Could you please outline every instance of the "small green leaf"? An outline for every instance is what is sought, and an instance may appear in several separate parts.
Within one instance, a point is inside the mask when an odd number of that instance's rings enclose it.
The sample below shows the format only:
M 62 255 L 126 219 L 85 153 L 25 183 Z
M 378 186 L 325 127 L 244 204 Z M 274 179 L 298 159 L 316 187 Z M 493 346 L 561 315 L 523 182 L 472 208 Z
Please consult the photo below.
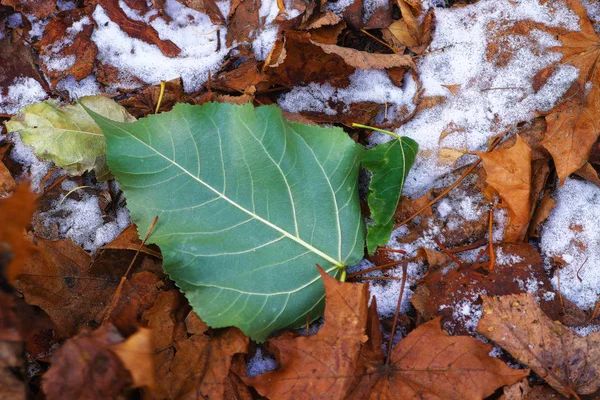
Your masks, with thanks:
M 141 232 L 146 232 L 155 217 L 159 216 L 157 226 L 148 241 L 160 245 L 166 271 L 186 295 L 197 314 L 212 327 L 237 326 L 255 340 L 262 341 L 272 332 L 285 327 L 303 325 L 308 317 L 317 318 L 323 311 L 324 290 L 316 263 L 336 278 L 342 276 L 345 266 L 357 263 L 363 257 L 364 225 L 360 211 L 357 186 L 360 160 L 365 150 L 340 129 L 311 126 L 286 121 L 278 107 L 208 103 L 200 105 L 177 104 L 171 112 L 148 116 L 132 124 L 118 123 L 91 113 L 106 136 L 108 164 L 125 194 L 130 211 Z
M 369 188 L 368 202 L 374 224 L 368 226 L 367 241 L 368 254 L 373 254 L 378 247 L 384 245 L 389 241 L 394 225 L 393 217 L 400 199 L 403 186 L 407 175 L 414 162 L 418 149 L 418 145 L 413 139 L 394 135 L 396 139 L 376 146 L 367 151 L 363 159 L 363 166 L 373 174 Z
M 71 174 L 79 175 L 88 170 L 95 170 L 98 180 L 105 180 L 110 176 L 105 159 L 105 140 L 101 130 L 80 104 L 64 105 L 54 100 L 48 100 L 43 102 L 25 107 L 15 116 L 5 123 L 8 133 L 18 131 L 24 144 L 32 147 L 36 156 L 51 161 Z M 122 122 L 130 122 L 135 121 L 135 117 L 130 116 L 124 108 L 111 99 L 103 96 L 98 95 L 83 97 L 78 101 L 91 110 L 110 119 Z

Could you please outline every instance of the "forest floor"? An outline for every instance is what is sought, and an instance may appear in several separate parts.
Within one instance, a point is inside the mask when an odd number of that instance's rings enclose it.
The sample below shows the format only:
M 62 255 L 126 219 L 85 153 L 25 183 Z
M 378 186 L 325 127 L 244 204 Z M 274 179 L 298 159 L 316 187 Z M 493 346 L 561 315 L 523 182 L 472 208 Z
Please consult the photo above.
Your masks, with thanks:
M 417 141 L 419 153 L 405 183 L 390 242 L 348 269 L 345 284 L 325 278 L 326 315 L 301 329 L 275 333 L 264 343 L 255 343 L 235 328 L 211 329 L 201 320 L 163 270 L 160 248 L 142 243 L 116 179 L 99 180 L 93 172 L 75 174 L 34 153 L 17 132 L 9 133 L 3 123 L 0 138 L 0 264 L 6 277 L 0 287 L 0 398 L 296 399 L 300 398 L 501 399 L 600 399 L 600 98 L 600 2 L 595 0 L 490 0 L 470 1 L 406 0 L 345 0 L 313 2 L 302 0 L 0 0 L 0 122 L 15 119 L 24 107 L 51 99 L 70 104 L 85 96 L 104 95 L 115 100 L 136 118 L 169 111 L 177 103 L 203 104 L 209 102 L 279 106 L 290 121 L 342 127 L 353 140 L 369 148 L 391 140 L 389 134 L 351 127 L 356 123 L 384 129 Z M 364 217 L 369 223 L 369 173 L 361 171 L 359 189 Z

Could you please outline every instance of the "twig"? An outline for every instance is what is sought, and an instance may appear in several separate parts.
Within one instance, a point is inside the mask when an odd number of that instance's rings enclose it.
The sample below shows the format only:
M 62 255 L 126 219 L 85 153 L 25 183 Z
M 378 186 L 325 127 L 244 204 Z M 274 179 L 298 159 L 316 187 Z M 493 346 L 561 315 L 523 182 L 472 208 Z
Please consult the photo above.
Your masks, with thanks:
M 492 207 L 490 211 L 489 218 L 489 246 L 490 264 L 488 268 L 488 271 L 492 271 L 494 269 L 495 263 L 495 254 L 493 246 L 493 214 L 494 208 Z
M 461 177 L 450 186 L 443 191 L 437 197 L 430 201 L 424 206 L 410 216 L 410 217 L 394 226 L 394 230 L 404 225 L 420 214 L 426 209 L 435 203 L 450 192 L 450 191 L 456 187 L 482 162 L 481 158 L 477 161 L 461 175 Z M 492 151 L 500 142 L 500 138 L 498 136 L 492 143 L 489 148 L 488 152 Z
M 407 262 L 411 262 L 416 260 L 416 257 L 415 257 L 408 259 L 384 264 L 363 270 L 355 272 L 351 274 L 348 274 L 347 278 L 350 279 L 350 278 L 354 278 L 357 276 L 363 275 L 370 272 L 381 270 L 393 267 L 401 264 L 405 261 Z
M 406 251 L 399 249 L 394 249 L 382 247 L 377 248 L 377 251 L 382 251 L 395 253 L 406 254 Z
M 67 197 L 71 194 L 77 190 L 87 188 L 92 188 L 89 186 L 77 186 L 65 194 L 59 202 L 59 204 L 62 204 Z
M 454 248 L 450 249 L 448 249 L 449 252 L 454 253 L 459 253 L 465 251 L 476 249 L 486 244 L 485 239 L 481 239 L 471 244 Z
M 588 255 L 578 270 L 576 274 L 576 276 L 580 282 L 583 282 L 583 280 L 579 275 L 579 273 L 588 260 L 589 256 Z
M 405 286 L 406 282 L 407 268 L 407 263 L 404 263 L 402 269 L 403 267 L 403 273 L 400 292 L 396 308 L 388 345 L 388 352 L 387 352 L 385 364 L 388 365 L 390 364 L 394 336 L 397 325 L 399 315 Z
M 371 34 L 367 31 L 364 29 L 360 29 L 360 31 L 374 40 L 387 47 L 393 51 L 394 53 L 398 53 L 398 49 L 396 49 L 392 46 L 382 40 Z
M 436 243 L 445 254 L 449 257 L 462 268 L 466 267 L 465 266 L 464 263 L 455 256 L 436 238 L 433 239 Z
M 159 217 L 157 215 L 153 221 L 140 245 L 137 250 L 135 254 L 124 275 L 123 275 L 115 293 L 112 299 L 110 307 L 108 309 L 104 319 L 103 320 L 102 325 L 105 325 L 108 321 L 111 314 L 115 307 L 119 297 L 120 297 L 123 285 L 126 280 L 128 275 L 142 248 L 152 232 L 157 222 Z

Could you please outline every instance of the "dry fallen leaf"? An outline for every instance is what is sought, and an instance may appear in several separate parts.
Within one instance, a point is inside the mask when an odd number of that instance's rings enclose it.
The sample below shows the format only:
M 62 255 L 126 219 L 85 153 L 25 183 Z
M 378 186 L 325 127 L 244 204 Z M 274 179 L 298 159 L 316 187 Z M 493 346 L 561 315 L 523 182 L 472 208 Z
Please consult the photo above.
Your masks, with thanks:
M 44 71 L 54 86 L 62 79 L 71 74 L 78 82 L 90 75 L 93 71 L 95 59 L 98 52 L 97 45 L 90 39 L 94 29 L 93 23 L 83 23 L 85 18 L 88 22 L 90 17 L 85 9 L 73 9 L 58 14 L 45 28 L 41 41 L 37 44 L 40 54 Z M 70 33 L 75 24 L 82 24 L 81 30 L 74 35 Z M 57 60 L 65 61 L 57 63 Z
M 531 148 L 518 136 L 515 145 L 508 149 L 498 149 L 488 153 L 480 152 L 476 153 L 481 157 L 487 176 L 487 181 L 499 194 L 508 209 L 509 222 L 505 230 L 504 240 L 508 242 L 522 241 L 526 233 L 530 217 L 531 164 Z
M 354 379 L 354 372 L 357 365 L 360 347 L 367 339 L 365 332 L 367 320 L 368 285 L 342 283 L 331 277 L 321 270 L 326 294 L 325 324 L 315 335 L 307 337 L 297 337 L 291 333 L 285 333 L 279 337 L 268 340 L 269 347 L 277 356 L 279 368 L 247 380 L 263 396 L 274 399 L 313 399 L 317 398 L 344 399 L 350 385 Z
M 25 372 L 25 353 L 23 347 L 23 338 L 20 332 L 20 321 L 14 310 L 14 299 L 11 295 L 0 292 L 0 400 L 25 400 L 27 396 L 26 382 L 22 378 Z
M 468 334 L 473 332 L 476 321 L 470 316 L 464 316 L 457 318 L 454 314 L 463 307 L 469 307 L 473 309 L 481 303 L 478 299 L 480 294 L 485 293 L 489 295 L 501 295 L 517 293 L 523 293 L 527 291 L 526 282 L 537 282 L 537 295 L 541 297 L 545 292 L 555 292 L 544 268 L 542 259 L 534 247 L 524 243 L 505 243 L 495 247 L 497 254 L 505 254 L 507 258 L 515 258 L 521 261 L 502 264 L 496 264 L 493 270 L 486 273 L 481 273 L 469 267 L 447 271 L 440 269 L 431 272 L 420 282 L 410 301 L 425 321 L 438 316 L 443 317 L 442 322 L 447 329 L 451 329 L 451 334 Z M 547 300 L 542 300 L 542 308 L 556 319 L 560 319 L 562 309 L 557 295 Z
M 573 65 L 580 69 L 579 78 L 575 84 L 575 94 L 546 117 L 548 128 L 547 135 L 542 144 L 552 154 L 561 185 L 571 173 L 576 171 L 586 163 L 589 157 L 593 146 L 600 133 L 600 128 L 597 123 L 596 116 L 600 110 L 600 90 L 598 86 L 600 74 L 597 70 L 598 63 L 600 38 L 596 34 L 585 9 L 578 0 L 568 0 L 568 4 L 579 17 L 581 31 L 557 35 L 563 45 L 554 49 L 564 54 L 561 63 Z
M 497 297 L 483 296 L 483 314 L 476 331 L 495 342 L 522 363 L 528 366 L 560 393 L 568 397 L 594 393 L 600 388 L 600 332 L 595 332 L 583 337 L 545 315 L 531 294 L 522 294 Z
M 2 0 L 0 3 L 1 4 L 13 7 L 16 11 L 21 12 L 25 14 L 32 14 L 39 18 L 44 18 L 48 17 L 56 11 L 56 0 Z
M 53 354 L 51 367 L 43 377 L 42 386 L 48 400 L 61 399 L 109 399 L 118 398 L 127 387 L 152 386 L 154 381 L 151 358 L 154 352 L 154 348 L 150 339 L 150 332 L 144 329 L 124 340 L 116 328 L 110 325 L 105 325 L 92 332 L 85 331 L 76 336 L 69 339 Z
M 0 159 L 0 198 L 6 197 L 13 192 L 16 187 L 16 183 L 11 174 L 2 161 Z
M 424 13 L 421 7 L 414 8 L 405 0 L 396 0 L 402 14 L 402 19 L 395 21 L 387 27 L 391 34 L 395 37 L 398 42 L 407 47 L 416 54 L 422 54 L 431 43 L 433 30 L 433 19 L 434 17 L 433 8 L 426 12 L 424 17 L 420 14 Z
M 154 114 L 160 97 L 161 90 L 160 85 L 154 85 L 146 88 L 141 92 L 118 102 L 123 106 L 130 114 L 137 118 L 141 118 L 149 114 Z M 158 112 L 163 112 L 170 111 L 175 104 L 187 101 L 183 88 L 181 78 L 177 78 L 170 81 L 165 82 L 165 87 Z
M 349 398 L 354 399 L 399 399 L 408 400 L 427 399 L 480 400 L 493 393 L 497 388 L 514 383 L 528 375 L 529 370 L 518 370 L 510 368 L 500 360 L 489 356 L 492 346 L 471 337 L 463 336 L 450 336 L 441 329 L 439 317 L 415 329 L 399 342 L 392 351 L 390 366 L 386 366 L 382 361 L 376 364 L 367 365 L 363 372 L 364 378 Z M 363 384 L 369 385 L 371 389 L 368 398 L 364 389 Z M 375 374 L 379 379 L 372 379 Z
M 7 249 L 12 255 L 7 259 L 11 260 L 6 271 L 6 278 L 8 282 L 12 283 L 17 276 L 24 268 L 27 261 L 38 252 L 36 248 L 31 241 L 26 238 L 26 229 L 30 224 L 32 216 L 36 209 L 36 196 L 30 192 L 28 183 L 23 183 L 18 185 L 13 194 L 9 198 L 0 199 L 0 238 L 0 253 L 4 253 Z

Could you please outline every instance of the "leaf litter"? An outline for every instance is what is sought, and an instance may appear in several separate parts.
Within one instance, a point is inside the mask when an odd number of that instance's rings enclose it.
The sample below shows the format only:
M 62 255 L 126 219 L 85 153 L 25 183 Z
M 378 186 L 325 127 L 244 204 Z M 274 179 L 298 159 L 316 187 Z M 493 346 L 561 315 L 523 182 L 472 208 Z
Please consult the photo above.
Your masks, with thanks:
M 298 120 L 349 126 L 354 122 L 376 126 L 414 139 L 421 147 L 394 218 L 397 225 L 389 243 L 348 270 L 349 280 L 370 281 L 371 307 L 352 355 L 353 376 L 329 393 L 341 396 L 375 397 L 412 388 L 405 396 L 429 395 L 435 398 L 482 398 L 500 387 L 518 381 L 528 367 L 534 371 L 527 382 L 520 381 L 522 398 L 580 397 L 595 392 L 593 350 L 585 347 L 598 329 L 597 257 L 597 161 L 595 45 L 600 10 L 596 1 L 484 1 L 445 8 L 445 2 L 401 0 L 391 5 L 375 1 L 329 1 L 325 10 L 300 1 L 165 2 L 115 1 L 47 3 L 47 9 L 34 9 L 27 0 L 0 2 L 0 37 L 3 57 L 0 93 L 0 112 L 7 120 L 26 106 L 49 98 L 71 102 L 85 95 L 110 94 L 137 118 L 169 109 L 177 102 L 201 103 L 210 100 L 278 104 Z M 21 369 L 29 387 L 51 398 L 63 387 L 53 377 L 77 351 L 70 346 L 84 340 L 90 353 L 110 362 L 108 371 L 86 370 L 106 386 L 95 388 L 71 374 L 72 387 L 83 398 L 105 393 L 110 397 L 137 390 L 156 397 L 252 398 L 276 376 L 285 376 L 302 357 L 285 359 L 274 343 L 302 343 L 300 351 L 330 330 L 343 307 L 325 311 L 325 320 L 311 326 L 312 335 L 300 338 L 290 331 L 274 335 L 265 346 L 251 343 L 236 329 L 210 329 L 191 312 L 187 303 L 161 271 L 161 258 L 154 248 L 142 247 L 130 222 L 118 184 L 99 184 L 95 173 L 79 171 L 69 178 L 58 164 L 40 161 L 16 133 L 1 136 L 0 157 L 3 197 L 28 186 L 38 195 L 38 211 L 30 224 L 32 210 L 1 211 L 8 230 L 29 234 L 2 237 L 0 265 L 18 277 L 14 290 L 3 286 L 2 315 L 11 315 L 32 327 L 29 333 L 3 329 L 2 344 L 10 343 L 10 368 Z M 475 346 L 485 369 L 501 368 L 506 379 L 488 387 L 457 382 L 448 390 L 428 378 L 427 368 L 414 375 L 408 372 L 445 339 Z M 381 375 L 400 292 L 403 296 L 390 355 L 398 375 Z M 355 140 L 372 147 L 389 140 L 376 132 L 346 129 Z M 114 328 L 102 324 L 120 279 L 134 256 L 136 260 L 109 316 Z M 540 338 L 560 342 L 556 352 L 537 353 Z M 299 387 L 313 387 L 310 370 L 300 368 Z M 515 322 L 508 326 L 505 319 L 489 322 L 502 307 Z M 460 178 L 462 182 L 434 204 L 428 203 Z M 416 336 L 415 362 L 401 363 L 413 354 L 405 349 Z M 361 192 L 366 201 L 370 176 L 363 174 Z M 326 67 L 313 63 L 319 54 L 334 61 Z M 518 147 L 529 147 L 531 156 L 509 155 Z M 511 331 L 509 343 L 488 329 Z M 462 177 L 479 155 L 484 164 Z M 505 140 L 495 150 L 488 145 L 497 135 Z M 0 374 L 16 391 L 25 386 Z M 410 54 L 414 63 L 392 64 Z M 246 361 L 253 377 L 249 381 L 244 372 Z M 163 91 L 157 83 L 173 79 Z M 354 309 L 366 310 L 366 299 Z M 565 340 L 574 344 L 559 352 Z M 110 344 L 101 336 L 116 335 Z M 18 258 L 14 249 L 25 249 Z

